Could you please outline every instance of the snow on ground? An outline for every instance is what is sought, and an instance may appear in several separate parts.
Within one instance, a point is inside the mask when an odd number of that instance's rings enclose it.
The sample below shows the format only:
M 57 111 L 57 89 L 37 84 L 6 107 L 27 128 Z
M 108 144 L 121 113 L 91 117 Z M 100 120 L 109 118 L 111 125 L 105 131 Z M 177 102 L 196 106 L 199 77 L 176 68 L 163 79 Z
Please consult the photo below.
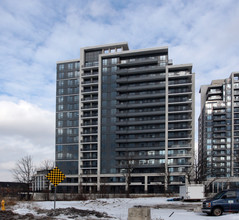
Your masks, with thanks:
M 198 212 L 188 211 L 184 208 L 185 209 L 179 209 L 174 207 L 179 207 L 183 205 L 191 205 L 193 204 L 179 201 L 167 201 L 167 198 L 160 198 L 154 197 L 152 198 L 132 198 L 128 199 L 124 198 L 104 199 L 91 200 L 83 201 L 56 201 L 56 208 L 64 208 L 73 207 L 79 209 L 90 210 L 94 210 L 100 212 L 106 212 L 108 215 L 114 217 L 111 219 L 122 220 L 127 220 L 128 214 L 128 208 L 136 206 L 148 206 L 152 207 L 158 205 L 164 205 L 165 208 L 151 208 L 151 220 L 191 220 L 210 220 L 214 219 L 225 220 L 239 220 L 239 214 L 237 213 L 233 214 L 229 213 L 223 215 L 219 217 L 208 216 L 202 212 Z M 54 209 L 54 202 L 45 201 L 43 202 L 26 202 L 20 203 L 13 208 L 16 213 L 22 214 L 31 213 L 37 215 L 34 208 L 49 209 Z M 73 219 L 62 215 L 57 217 L 57 219 Z M 195 205 L 200 203 L 193 203 Z

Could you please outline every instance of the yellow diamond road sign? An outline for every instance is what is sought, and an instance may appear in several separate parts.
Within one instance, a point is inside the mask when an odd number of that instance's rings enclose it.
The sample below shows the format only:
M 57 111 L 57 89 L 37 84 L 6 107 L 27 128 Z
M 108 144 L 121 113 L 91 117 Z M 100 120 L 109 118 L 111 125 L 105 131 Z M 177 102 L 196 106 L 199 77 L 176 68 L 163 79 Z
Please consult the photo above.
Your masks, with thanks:
M 65 176 L 58 167 L 55 167 L 54 169 L 47 174 L 46 178 L 55 186 L 56 186 L 60 183 L 66 178 Z

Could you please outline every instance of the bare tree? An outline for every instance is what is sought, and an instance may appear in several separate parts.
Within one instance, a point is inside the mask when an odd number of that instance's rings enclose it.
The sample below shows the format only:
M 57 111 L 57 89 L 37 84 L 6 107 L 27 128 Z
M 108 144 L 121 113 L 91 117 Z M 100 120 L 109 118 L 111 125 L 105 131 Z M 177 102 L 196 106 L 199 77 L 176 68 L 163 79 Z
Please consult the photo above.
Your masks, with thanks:
M 132 156 L 131 154 L 130 156 L 130 152 L 126 152 L 126 154 L 124 160 L 122 162 L 123 164 L 122 168 L 122 172 L 121 172 L 123 175 L 125 179 L 126 185 L 126 195 L 128 199 L 129 197 L 130 192 L 131 178 L 132 174 L 135 168 L 135 161 Z
M 41 162 L 39 169 L 40 170 L 50 170 L 54 169 L 55 162 L 53 161 L 55 160 L 46 159 L 45 160 Z
M 17 182 L 26 183 L 28 186 L 28 200 L 30 197 L 30 187 L 32 180 L 32 178 L 35 172 L 35 169 L 33 164 L 32 157 L 29 155 L 26 156 L 17 161 L 14 169 L 12 169 L 12 173 L 14 178 Z

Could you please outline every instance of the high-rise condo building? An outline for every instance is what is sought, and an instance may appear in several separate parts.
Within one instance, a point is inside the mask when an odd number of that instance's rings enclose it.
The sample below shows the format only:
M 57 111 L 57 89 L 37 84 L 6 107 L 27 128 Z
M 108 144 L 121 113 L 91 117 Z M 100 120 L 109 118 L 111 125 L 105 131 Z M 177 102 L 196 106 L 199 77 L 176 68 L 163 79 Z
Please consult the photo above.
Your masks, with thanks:
M 59 191 L 70 192 L 77 192 L 82 191 L 88 193 L 100 192 L 113 193 L 121 193 L 125 192 L 134 193 L 153 193 L 162 192 L 166 189 L 177 192 L 180 185 L 184 184 L 186 175 L 192 168 L 194 157 L 194 126 L 195 122 L 194 111 L 194 76 L 191 64 L 179 65 L 174 65 L 168 56 L 168 47 L 163 47 L 147 49 L 129 50 L 127 42 L 82 48 L 79 59 L 57 62 L 56 122 L 56 164 L 67 177 L 65 181 L 57 187 Z
M 199 146 L 198 150 L 200 171 L 201 178 L 211 184 L 210 187 L 212 192 L 216 192 L 228 187 L 229 181 L 231 185 L 239 186 L 238 176 L 239 172 L 239 72 L 233 72 L 229 78 L 218 80 L 213 80 L 210 85 L 204 85 L 200 87 L 201 99 L 201 113 L 199 119 L 199 129 L 198 142 Z

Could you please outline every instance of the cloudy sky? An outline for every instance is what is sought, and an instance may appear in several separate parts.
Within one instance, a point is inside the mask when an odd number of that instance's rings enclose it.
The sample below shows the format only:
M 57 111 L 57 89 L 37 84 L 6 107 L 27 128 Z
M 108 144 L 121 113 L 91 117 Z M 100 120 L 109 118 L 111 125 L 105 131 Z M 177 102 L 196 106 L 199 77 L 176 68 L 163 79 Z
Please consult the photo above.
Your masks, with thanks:
M 15 162 L 25 155 L 32 155 L 35 165 L 46 159 L 54 159 L 55 95 L 56 62 L 60 60 L 75 59 L 80 57 L 80 47 L 119 42 L 128 42 L 130 49 L 134 49 L 169 46 L 169 55 L 175 64 L 193 63 L 193 70 L 196 74 L 196 121 L 199 114 L 200 102 L 198 91 L 201 84 L 210 84 L 212 79 L 226 78 L 234 71 L 239 71 L 239 0 L 233 0 L 147 0 L 56 0 L 0 0 L 0 7 L 0 181 L 12 180 L 11 170 L 14 166 Z

